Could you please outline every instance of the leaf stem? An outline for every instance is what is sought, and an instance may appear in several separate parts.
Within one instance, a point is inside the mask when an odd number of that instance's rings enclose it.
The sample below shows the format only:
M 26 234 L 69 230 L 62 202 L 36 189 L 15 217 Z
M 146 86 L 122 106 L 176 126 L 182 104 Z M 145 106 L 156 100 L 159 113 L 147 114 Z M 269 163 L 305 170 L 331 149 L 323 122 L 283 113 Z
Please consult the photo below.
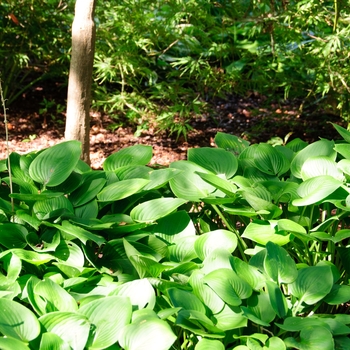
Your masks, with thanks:
M 7 163 L 9 175 L 9 183 L 10 191 L 11 195 L 13 193 L 13 189 L 12 178 L 10 157 L 9 144 L 8 125 L 6 109 L 4 96 L 3 95 L 3 91 L 1 82 L 1 78 L 0 81 L 0 90 L 1 100 L 3 107 L 4 118 L 5 130 L 6 151 L 7 155 Z M 11 202 L 12 214 L 14 211 L 14 201 L 12 197 L 11 199 L 10 198 Z

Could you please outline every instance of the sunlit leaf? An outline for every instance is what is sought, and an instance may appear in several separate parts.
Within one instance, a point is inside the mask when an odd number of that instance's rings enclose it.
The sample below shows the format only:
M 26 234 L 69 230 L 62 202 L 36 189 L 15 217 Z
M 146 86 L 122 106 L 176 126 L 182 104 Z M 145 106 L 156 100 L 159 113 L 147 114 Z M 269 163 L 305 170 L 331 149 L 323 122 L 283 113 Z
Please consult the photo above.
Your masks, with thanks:
M 197 172 L 204 173 L 210 173 L 209 171 L 202 167 L 194 163 L 186 161 L 178 161 L 170 164 L 170 169 L 177 169 L 183 171 L 177 175 L 169 181 L 172 191 L 178 198 L 182 198 L 187 200 L 196 201 L 200 201 L 200 199 L 209 196 L 214 190 L 215 192 L 215 187 L 202 180 L 200 176 L 196 174 Z
M 77 164 L 81 154 L 81 142 L 73 140 L 60 143 L 47 149 L 42 152 L 34 159 L 29 168 L 29 174 L 33 180 L 42 184 L 45 186 L 57 186 L 67 179 Z
M 135 145 L 119 150 L 118 152 L 114 153 L 108 157 L 103 163 L 103 167 L 105 171 L 113 171 L 119 168 L 124 166 L 141 165 L 145 165 L 149 163 L 152 157 L 152 147 L 144 145 Z
M 75 350 L 84 350 L 89 335 L 91 324 L 86 317 L 80 314 L 71 312 L 52 312 L 44 315 L 39 318 L 40 322 L 47 331 L 55 334 L 61 338 Z
M 296 178 L 301 178 L 301 173 L 302 167 L 305 161 L 311 157 L 321 156 L 325 156 L 331 159 L 335 160 L 336 154 L 334 150 L 334 142 L 324 139 L 315 142 L 309 145 L 298 152 L 292 161 L 290 167 L 292 173 Z
M 333 284 L 333 278 L 331 268 L 328 266 L 312 266 L 299 270 L 297 279 L 290 285 L 290 290 L 292 295 L 299 299 L 299 301 L 311 305 L 316 303 L 327 295 L 331 291 Z
M 203 260 L 214 250 L 218 248 L 227 249 L 231 253 L 236 249 L 237 245 L 237 238 L 235 234 L 230 231 L 226 230 L 215 230 L 201 235 L 196 241 L 194 247 L 197 254 L 200 259 Z
M 232 153 L 228 152 L 221 148 L 215 148 L 204 147 L 200 148 L 192 148 L 188 150 L 188 160 L 203 167 L 207 169 L 213 173 L 219 175 L 224 175 L 226 179 L 230 179 L 237 171 L 238 167 L 238 160 Z
M 89 335 L 88 344 L 89 349 L 103 349 L 108 347 L 117 342 L 123 327 L 130 323 L 132 311 L 132 305 L 127 297 L 111 296 L 106 297 L 89 302 L 80 307 L 79 313 L 85 316 L 90 321 L 93 326 L 93 332 Z
M 40 325 L 36 317 L 32 311 L 19 303 L 5 298 L 0 298 L 0 332 L 4 335 L 8 337 L 17 339 L 26 342 L 28 342 L 36 338 L 40 333 Z
M 180 206 L 187 202 L 186 200 L 179 198 L 157 198 L 140 204 L 135 207 L 131 210 L 130 215 L 133 220 L 137 222 L 150 222 L 155 221 L 160 218 L 170 214 Z
M 123 199 L 141 191 L 150 181 L 146 179 L 129 179 L 113 183 L 103 188 L 103 190 L 97 195 L 97 199 L 102 202 L 115 201 Z

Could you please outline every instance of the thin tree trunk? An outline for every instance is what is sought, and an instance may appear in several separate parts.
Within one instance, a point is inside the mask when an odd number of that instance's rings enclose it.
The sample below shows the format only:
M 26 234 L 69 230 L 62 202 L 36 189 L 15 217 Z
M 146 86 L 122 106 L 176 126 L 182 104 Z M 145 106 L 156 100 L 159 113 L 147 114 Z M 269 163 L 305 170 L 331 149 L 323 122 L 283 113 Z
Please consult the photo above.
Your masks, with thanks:
M 96 2 L 96 0 L 76 0 L 75 9 L 75 15 L 72 27 L 72 50 L 68 85 L 67 114 L 65 132 L 65 138 L 68 140 L 78 140 L 82 142 L 82 159 L 90 165 L 90 116 L 91 94 L 92 71 L 93 67 L 95 40 L 95 24 L 93 19 Z

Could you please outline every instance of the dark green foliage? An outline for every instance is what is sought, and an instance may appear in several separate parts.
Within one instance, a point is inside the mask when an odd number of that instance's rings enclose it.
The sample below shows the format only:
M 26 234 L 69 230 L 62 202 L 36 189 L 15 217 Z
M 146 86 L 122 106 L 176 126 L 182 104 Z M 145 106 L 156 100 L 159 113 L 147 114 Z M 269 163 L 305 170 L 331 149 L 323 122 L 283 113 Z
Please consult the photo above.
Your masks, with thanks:
M 149 127 L 150 123 L 177 135 L 186 134 L 190 129 L 190 121 L 193 116 L 206 110 L 206 103 L 215 97 L 233 93 L 245 95 L 256 91 L 276 100 L 299 97 L 302 101 L 301 107 L 310 104 L 325 107 L 327 112 L 338 113 L 347 121 L 349 110 L 349 24 L 349 9 L 345 0 L 327 1 L 312 0 L 308 1 L 235 0 L 214 2 L 205 0 L 172 0 L 166 1 L 135 0 L 123 1 L 115 0 L 97 4 L 96 13 L 97 35 L 95 65 L 94 108 L 102 108 L 121 120 L 117 123 L 129 122 L 138 125 L 137 133 Z M 9 104 L 36 82 L 47 78 L 66 79 L 69 64 L 70 30 L 74 12 L 74 2 L 40 1 L 24 0 L 20 2 L 8 0 L 0 5 L 2 16 L 0 26 L 0 59 L 6 65 L 1 68 L 5 95 Z

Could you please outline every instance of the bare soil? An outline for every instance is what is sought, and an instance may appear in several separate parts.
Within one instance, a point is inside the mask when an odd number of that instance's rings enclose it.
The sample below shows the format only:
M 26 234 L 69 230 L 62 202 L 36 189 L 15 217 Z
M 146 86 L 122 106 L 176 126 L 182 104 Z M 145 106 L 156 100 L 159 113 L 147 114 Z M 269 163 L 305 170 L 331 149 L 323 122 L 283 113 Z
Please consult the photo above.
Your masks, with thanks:
M 169 135 L 165 132 L 156 132 L 153 128 L 143 131 L 139 137 L 135 136 L 136 127 L 131 126 L 121 127 L 114 130 L 109 127 L 115 122 L 110 116 L 95 112 L 91 112 L 91 131 L 90 135 L 91 147 L 91 166 L 95 169 L 101 168 L 104 160 L 111 154 L 125 147 L 137 144 L 151 145 L 153 149 L 153 156 L 151 164 L 167 165 L 172 162 L 186 158 L 188 148 L 214 146 L 214 138 L 217 132 L 224 132 L 244 138 L 252 143 L 265 142 L 274 137 L 284 138 L 290 133 L 289 140 L 298 137 L 308 142 L 312 142 L 320 138 L 337 139 L 339 136 L 329 122 L 333 122 L 342 125 L 340 118 L 322 110 L 317 111 L 310 108 L 300 113 L 300 101 L 271 102 L 256 94 L 244 97 L 233 95 L 223 100 L 218 99 L 211 102 L 211 111 L 194 117 L 191 125 L 193 129 L 188 134 L 186 140 L 183 136 L 176 140 L 176 135 Z M 41 112 L 43 98 L 50 99 L 49 95 L 45 93 L 45 89 L 39 87 L 25 95 L 7 110 L 7 118 L 9 129 L 9 151 L 22 154 L 46 148 L 64 140 L 64 113 L 49 111 L 45 113 Z M 5 159 L 7 151 L 5 137 L 4 116 L 0 112 L 0 159 Z M 61 98 L 57 100 L 57 94 L 55 101 L 65 106 L 64 91 L 60 91 Z

